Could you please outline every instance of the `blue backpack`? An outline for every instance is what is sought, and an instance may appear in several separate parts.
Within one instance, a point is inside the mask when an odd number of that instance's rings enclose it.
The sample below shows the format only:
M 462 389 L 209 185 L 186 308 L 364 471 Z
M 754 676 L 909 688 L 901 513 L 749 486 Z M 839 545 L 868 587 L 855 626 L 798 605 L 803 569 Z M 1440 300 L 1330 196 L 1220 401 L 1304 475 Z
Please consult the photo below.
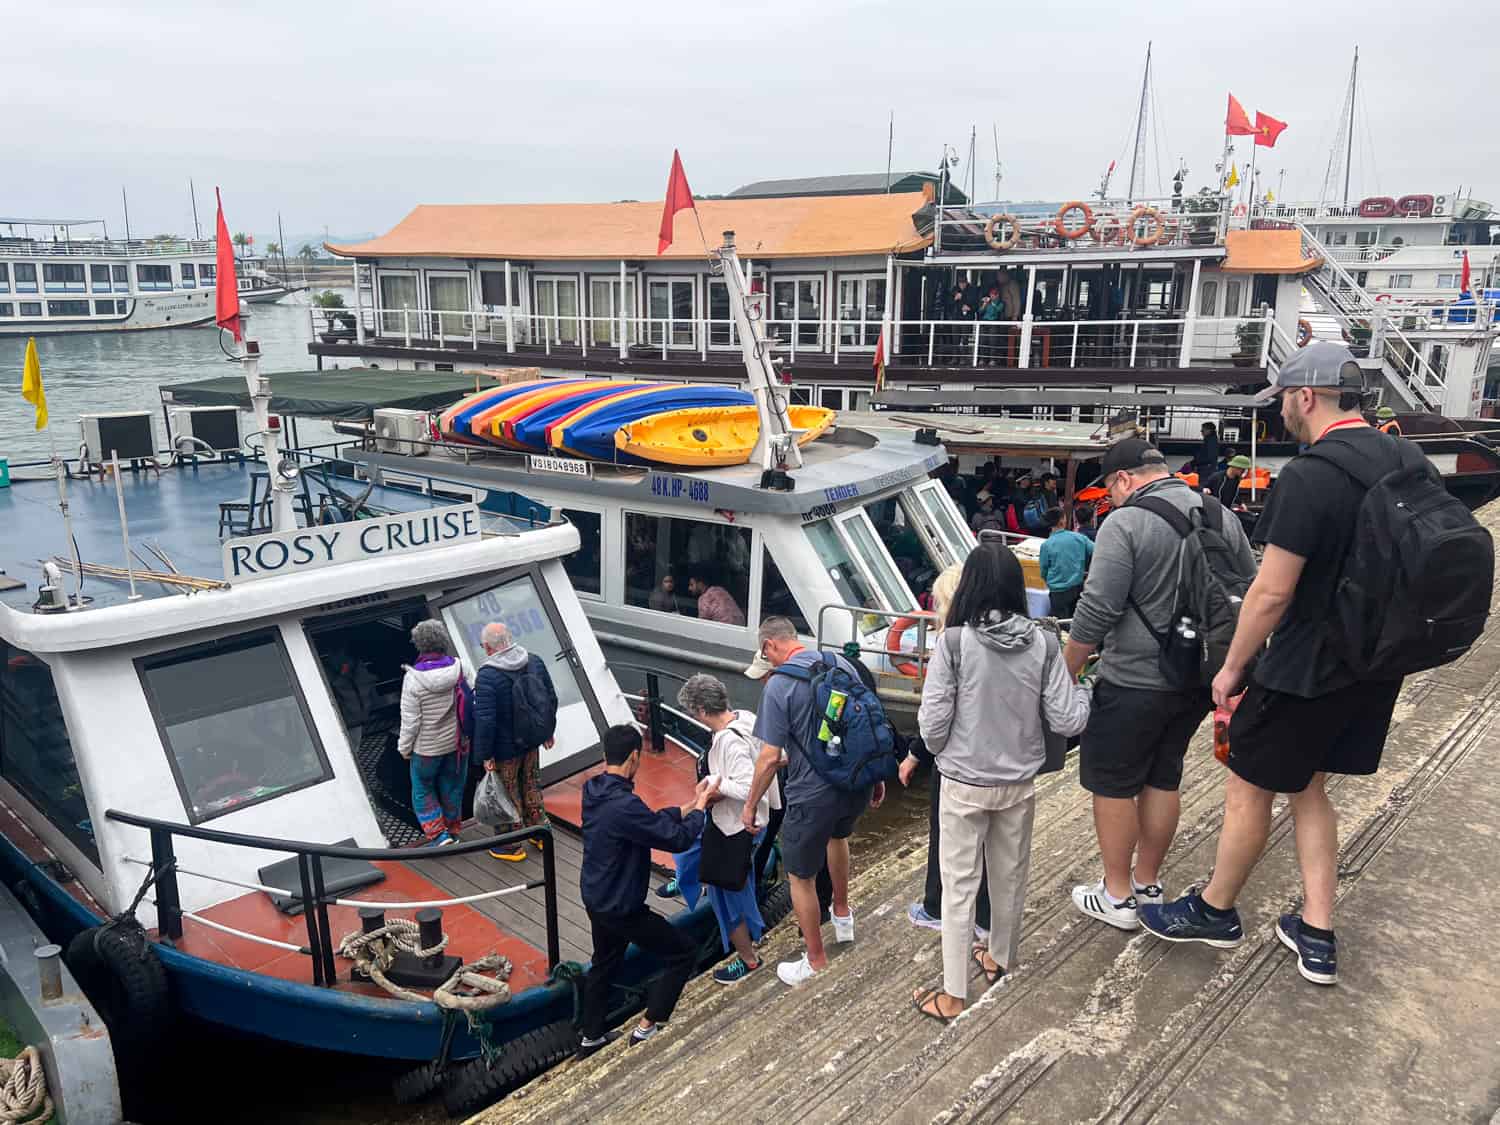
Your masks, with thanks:
M 1047 527 L 1046 515 L 1047 507 L 1047 500 L 1042 497 L 1037 497 L 1027 501 L 1022 514 L 1022 522 L 1028 529 L 1037 532 L 1045 531 Z
M 897 776 L 899 761 L 894 731 L 876 693 L 839 657 L 823 651 L 817 664 L 786 663 L 774 669 L 773 674 L 785 675 L 811 686 L 813 707 L 810 725 L 799 740 L 796 749 L 803 754 L 815 772 L 833 788 L 847 792 L 860 792 Z M 838 720 L 825 719 L 831 693 L 839 692 L 848 697 Z M 829 753 L 829 744 L 818 737 L 826 721 L 830 735 L 840 740 L 835 753 Z

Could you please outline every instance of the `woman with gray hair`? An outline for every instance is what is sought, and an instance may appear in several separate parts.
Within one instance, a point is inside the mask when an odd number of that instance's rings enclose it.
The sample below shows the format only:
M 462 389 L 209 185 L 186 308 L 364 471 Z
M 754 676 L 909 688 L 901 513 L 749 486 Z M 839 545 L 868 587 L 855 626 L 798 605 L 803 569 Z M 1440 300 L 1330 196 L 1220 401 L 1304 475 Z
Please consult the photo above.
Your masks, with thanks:
M 745 831 L 742 820 L 761 746 L 752 733 L 756 719 L 752 712 L 732 709 L 724 682 L 713 676 L 701 673 L 689 677 L 677 694 L 680 709 L 713 732 L 711 745 L 699 768 L 700 776 L 717 776 L 721 798 L 710 810 L 714 828 L 728 838 Z M 735 890 L 703 885 L 720 927 L 724 952 L 733 948 L 737 956 L 713 973 L 715 982 L 726 985 L 738 983 L 762 965 L 754 945 L 766 929 L 757 902 L 753 863 L 742 886 Z M 675 858 L 678 886 L 689 909 L 697 905 L 701 840 Z M 779 789 L 774 781 L 757 806 L 756 822 L 766 824 L 771 809 L 780 807 Z
M 410 764 L 413 807 L 428 843 L 439 846 L 455 843 L 462 819 L 462 800 L 467 774 L 467 746 L 462 739 L 465 684 L 447 632 L 440 622 L 430 619 L 419 622 L 411 631 L 411 641 L 418 654 L 417 662 L 405 668 L 400 707 L 401 721 L 397 749 Z

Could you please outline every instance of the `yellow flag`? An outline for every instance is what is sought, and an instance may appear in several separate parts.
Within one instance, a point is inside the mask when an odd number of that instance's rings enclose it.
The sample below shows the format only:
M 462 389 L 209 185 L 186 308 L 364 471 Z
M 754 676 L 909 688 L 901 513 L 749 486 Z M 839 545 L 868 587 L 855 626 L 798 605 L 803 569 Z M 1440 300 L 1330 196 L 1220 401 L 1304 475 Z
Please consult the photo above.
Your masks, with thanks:
M 1274 202 L 1275 197 L 1273 192 L 1268 189 L 1265 194 L 1265 198 L 1266 202 Z
M 1231 188 L 1235 187 L 1241 182 L 1235 166 L 1232 162 L 1230 174 L 1226 182 L 1226 186 Z
M 45 428 L 48 423 L 48 411 L 41 373 L 40 365 L 34 338 L 29 338 L 24 361 L 22 395 L 24 400 L 34 405 L 36 409 L 35 429 L 39 431 Z

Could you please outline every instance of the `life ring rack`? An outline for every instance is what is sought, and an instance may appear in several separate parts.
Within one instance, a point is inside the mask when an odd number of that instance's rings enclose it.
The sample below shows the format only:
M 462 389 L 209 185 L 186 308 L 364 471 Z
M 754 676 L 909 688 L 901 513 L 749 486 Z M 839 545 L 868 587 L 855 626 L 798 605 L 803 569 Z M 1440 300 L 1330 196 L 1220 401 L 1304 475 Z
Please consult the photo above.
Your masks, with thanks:
M 1058 209 L 1052 225 L 1059 237 L 1071 241 L 1082 237 L 1089 233 L 1093 226 L 1093 213 L 1091 208 L 1084 200 L 1073 200 L 1065 203 Z M 1066 226 L 1065 218 L 1075 210 L 1082 214 L 1082 224 L 1076 227 Z
M 989 246 L 998 251 L 1008 251 L 1015 248 L 1019 242 L 1022 233 L 1020 221 L 1015 215 L 1003 213 L 993 215 L 987 220 L 984 230 L 984 237 Z M 1009 223 L 1010 235 L 1005 239 L 997 239 L 996 230 L 1003 223 Z
M 885 643 L 887 658 L 895 672 L 905 677 L 916 678 L 920 677 L 920 667 L 916 662 L 896 659 L 907 655 L 900 647 L 901 638 L 906 630 L 917 625 L 920 617 L 913 615 L 897 617 L 888 628 Z

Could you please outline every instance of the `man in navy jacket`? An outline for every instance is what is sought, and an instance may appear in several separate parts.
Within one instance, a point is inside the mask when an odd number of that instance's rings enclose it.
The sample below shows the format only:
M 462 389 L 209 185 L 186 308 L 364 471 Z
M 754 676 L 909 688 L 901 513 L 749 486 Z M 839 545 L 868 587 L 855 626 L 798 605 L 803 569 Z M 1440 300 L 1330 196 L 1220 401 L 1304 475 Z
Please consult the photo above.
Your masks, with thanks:
M 605 771 L 585 782 L 582 801 L 583 855 L 580 878 L 582 897 L 591 925 L 594 949 L 591 967 L 583 984 L 581 1058 L 589 1056 L 620 1034 L 606 1031 L 609 986 L 631 943 L 661 959 L 665 971 L 651 984 L 646 1011 L 631 1036 L 631 1045 L 648 1040 L 669 1018 L 694 965 L 696 941 L 646 906 L 652 848 L 674 853 L 684 851 L 703 833 L 705 808 L 719 798 L 715 779 L 699 782 L 693 800 L 684 806 L 653 811 L 634 793 L 633 780 L 640 766 L 642 738 L 633 726 L 617 725 L 607 731 L 604 738 Z

